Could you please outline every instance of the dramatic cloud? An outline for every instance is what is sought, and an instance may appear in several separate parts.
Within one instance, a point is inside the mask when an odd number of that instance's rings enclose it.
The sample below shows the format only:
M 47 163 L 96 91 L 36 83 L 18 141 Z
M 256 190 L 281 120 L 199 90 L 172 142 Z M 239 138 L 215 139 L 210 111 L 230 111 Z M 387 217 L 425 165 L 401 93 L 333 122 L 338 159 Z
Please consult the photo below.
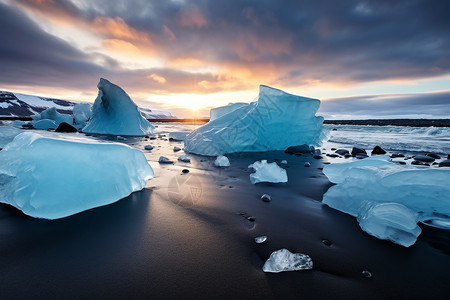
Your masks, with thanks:
M 402 81 L 441 77 L 450 74 L 450 1 L 402 0 L 347 0 L 337 1 L 331 0 L 243 1 L 239 0 L 219 1 L 147 0 L 114 1 L 62 0 L 58 1 L 42 0 L 0 0 L 0 32 L 4 41 L 0 46 L 0 61 L 4 69 L 0 77 L 0 85 L 30 85 L 85 89 L 92 86 L 101 75 L 121 84 L 127 84 L 132 91 L 143 94 L 211 93 L 256 90 L 259 84 L 275 85 L 280 88 L 303 89 L 312 86 L 350 87 L 359 84 L 382 81 Z
M 355 119 L 355 116 L 362 119 L 369 118 L 396 118 L 401 117 L 428 118 L 432 117 L 441 118 L 449 118 L 450 114 L 450 91 L 434 93 L 407 94 L 385 95 L 377 95 L 341 98 L 328 99 L 321 102 L 321 106 L 318 113 L 328 118 L 341 119 L 346 119 L 350 118 Z

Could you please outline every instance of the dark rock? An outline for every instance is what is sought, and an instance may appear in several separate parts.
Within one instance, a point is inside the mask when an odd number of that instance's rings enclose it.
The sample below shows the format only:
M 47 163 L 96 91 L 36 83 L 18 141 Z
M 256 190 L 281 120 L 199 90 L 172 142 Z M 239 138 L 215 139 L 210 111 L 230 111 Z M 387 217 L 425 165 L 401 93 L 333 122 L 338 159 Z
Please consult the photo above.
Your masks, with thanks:
M 185 174 L 191 172 L 187 169 L 183 169 L 182 172 L 183 173 Z
M 78 130 L 76 128 L 69 124 L 65 122 L 61 122 L 63 123 L 60 123 L 58 127 L 57 127 L 55 131 L 58 132 L 77 132 Z
M 397 162 L 402 165 L 406 165 L 406 162 L 402 161 Z
M 337 131 L 337 129 L 335 128 L 333 128 L 332 131 Z
M 450 159 L 450 154 L 448 154 L 447 159 Z
M 350 154 L 349 153 L 349 151 L 345 149 L 339 149 L 334 152 L 340 155 Z
M 3 148 L 0 148 L 0 152 L 2 149 Z
M 379 146 L 378 145 L 374 147 L 372 151 L 371 155 L 382 155 L 386 154 L 386 151 Z
M 415 160 L 411 162 L 411 165 L 424 165 L 424 162 Z
M 439 163 L 435 162 L 433 162 L 432 165 L 439 165 Z
M 329 240 L 323 239 L 322 242 L 324 245 L 328 246 L 328 247 L 332 245 L 332 244 Z
M 309 146 L 305 144 L 301 145 L 295 146 L 292 146 L 288 147 L 285 151 L 285 153 L 291 154 L 304 153 L 312 153 L 314 150 L 314 148 Z
M 336 148 L 332 148 L 329 150 L 333 151 L 337 149 Z
M 339 157 L 339 155 L 334 153 L 330 154 L 326 154 L 326 156 L 336 158 L 334 157 Z
M 150 137 L 150 140 L 155 140 L 156 138 L 157 137 L 154 136 Z
M 253 222 L 255 222 L 255 218 L 250 216 L 246 218 L 248 219 L 246 220 Z
M 448 160 L 445 160 L 439 163 L 439 167 L 450 167 L 450 159 L 446 159 Z
M 345 154 L 344 157 L 347 158 L 351 157 L 353 156 L 349 153 L 347 154 Z
M 359 154 L 359 155 L 363 154 L 361 155 L 366 155 L 367 157 L 367 152 L 363 149 L 357 147 L 353 147 L 353 148 L 351 152 L 352 155 L 355 156 Z
M 398 153 L 394 153 L 389 156 L 392 158 L 405 157 L 405 155 L 403 154 Z
M 416 161 L 427 162 L 433 162 L 435 159 L 432 157 L 425 155 L 418 155 L 414 157 L 415 162 Z
M 428 153 L 425 155 L 431 157 L 435 159 L 439 159 L 442 157 L 437 154 L 433 153 Z
M 271 202 L 272 200 L 271 196 L 267 194 L 263 194 L 265 195 L 262 195 L 260 199 L 265 202 Z
M 320 159 L 323 157 L 320 155 L 314 155 L 313 158 L 316 159 Z

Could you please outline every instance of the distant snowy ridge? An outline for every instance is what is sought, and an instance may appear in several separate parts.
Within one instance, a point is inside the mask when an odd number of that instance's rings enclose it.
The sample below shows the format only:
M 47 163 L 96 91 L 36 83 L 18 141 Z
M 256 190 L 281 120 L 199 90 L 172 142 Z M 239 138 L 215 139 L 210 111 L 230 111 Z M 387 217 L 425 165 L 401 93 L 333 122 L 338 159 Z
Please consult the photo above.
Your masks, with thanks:
M 73 108 L 76 104 L 86 102 L 81 102 L 56 99 L 10 92 L 6 91 L 0 91 L 0 116 L 13 117 L 30 117 L 43 111 L 48 108 L 55 107 L 58 112 L 65 114 L 72 114 Z M 170 112 L 152 110 L 148 108 L 139 108 L 140 111 L 143 117 L 147 119 L 177 119 L 177 117 L 172 115 Z

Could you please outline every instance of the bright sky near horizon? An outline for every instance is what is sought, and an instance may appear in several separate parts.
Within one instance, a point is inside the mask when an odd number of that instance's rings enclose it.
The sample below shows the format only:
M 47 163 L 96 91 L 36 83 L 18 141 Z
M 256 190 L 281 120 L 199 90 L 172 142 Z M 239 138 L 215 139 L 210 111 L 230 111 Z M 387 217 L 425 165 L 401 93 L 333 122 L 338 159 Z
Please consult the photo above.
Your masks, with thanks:
M 120 86 L 141 106 L 161 110 L 167 110 L 180 117 L 206 117 L 210 108 L 233 102 L 248 102 L 256 98 L 259 84 L 270 85 L 294 94 L 325 100 L 321 105 L 326 116 L 384 115 L 441 117 L 450 116 L 450 1 L 403 0 L 389 1 L 372 0 L 350 1 L 319 0 L 315 1 L 297 0 L 231 0 L 227 1 L 143 0 L 114 1 L 104 0 L 0 0 L 0 89 L 72 100 L 93 101 L 97 93 L 96 85 L 101 76 Z

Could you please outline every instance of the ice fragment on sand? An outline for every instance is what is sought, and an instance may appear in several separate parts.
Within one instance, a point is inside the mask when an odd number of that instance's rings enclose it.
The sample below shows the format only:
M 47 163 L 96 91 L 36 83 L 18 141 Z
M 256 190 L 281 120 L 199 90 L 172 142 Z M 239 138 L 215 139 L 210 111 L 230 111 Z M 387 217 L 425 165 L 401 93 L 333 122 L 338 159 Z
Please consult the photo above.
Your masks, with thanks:
M 267 240 L 267 236 L 259 236 L 261 237 L 256 237 L 255 240 L 255 242 L 259 244 L 263 243 Z
M 214 162 L 214 165 L 218 167 L 226 167 L 230 166 L 230 164 L 229 160 L 226 156 L 220 155 L 219 155 Z
M 280 273 L 278 272 L 288 271 L 307 270 L 312 269 L 313 265 L 313 261 L 308 255 L 297 253 L 292 253 L 286 249 L 282 249 L 272 253 L 269 259 L 265 263 L 263 267 L 263 271 L 265 272 Z
M 261 161 L 257 161 L 247 167 L 252 168 L 257 172 L 250 174 L 250 180 L 253 184 L 261 182 L 282 183 L 287 182 L 288 180 L 287 174 L 286 170 L 278 166 L 276 162 L 271 163 L 267 163 L 267 160 L 263 160 Z
M 112 143 L 98 143 L 91 141 L 71 141 L 45 137 L 30 132 L 26 132 L 19 135 L 0 152 L 0 174 L 4 175 L 0 183 L 0 202 L 9 204 L 21 210 L 26 214 L 37 218 L 54 219 L 65 217 L 89 209 L 113 203 L 145 187 L 146 181 L 153 177 L 153 171 L 142 152 L 122 144 Z

